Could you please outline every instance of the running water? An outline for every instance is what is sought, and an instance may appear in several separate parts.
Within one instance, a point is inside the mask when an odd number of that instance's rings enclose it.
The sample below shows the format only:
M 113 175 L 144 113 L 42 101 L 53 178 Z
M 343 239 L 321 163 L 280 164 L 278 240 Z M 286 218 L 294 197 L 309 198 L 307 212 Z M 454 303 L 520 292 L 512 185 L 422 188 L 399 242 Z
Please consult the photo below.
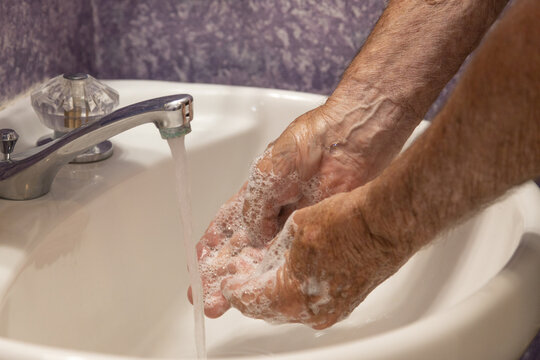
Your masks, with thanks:
M 190 282 L 192 289 L 195 330 L 195 338 L 197 355 L 198 359 L 206 359 L 205 330 L 203 306 L 203 298 L 201 278 L 199 274 L 195 239 L 192 236 L 192 226 L 191 195 L 187 159 L 184 142 L 185 136 L 174 138 L 168 140 L 169 145 L 174 162 L 176 178 L 176 190 L 180 206 L 181 220 L 183 227 L 184 246 L 187 259 Z

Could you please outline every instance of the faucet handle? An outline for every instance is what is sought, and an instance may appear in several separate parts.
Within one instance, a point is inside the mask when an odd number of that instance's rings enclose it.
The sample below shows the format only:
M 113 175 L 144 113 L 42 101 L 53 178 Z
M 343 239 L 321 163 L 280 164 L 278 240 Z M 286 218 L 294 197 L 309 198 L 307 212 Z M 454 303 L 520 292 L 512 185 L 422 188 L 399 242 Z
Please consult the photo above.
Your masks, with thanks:
M 0 151 L 4 156 L 4 160 L 10 160 L 10 155 L 13 151 L 16 143 L 20 136 L 12 129 L 0 129 L 0 140 L 2 143 L 0 147 Z

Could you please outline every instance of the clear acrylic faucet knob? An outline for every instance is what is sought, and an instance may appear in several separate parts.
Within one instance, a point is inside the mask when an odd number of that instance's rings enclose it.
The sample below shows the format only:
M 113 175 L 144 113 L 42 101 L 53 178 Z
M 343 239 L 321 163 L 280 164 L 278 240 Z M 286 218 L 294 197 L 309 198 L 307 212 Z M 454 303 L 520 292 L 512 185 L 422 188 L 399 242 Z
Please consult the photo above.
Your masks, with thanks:
M 95 121 L 112 112 L 119 102 L 119 95 L 114 89 L 85 73 L 73 73 L 60 75 L 52 78 L 31 94 L 31 103 L 38 116 L 44 125 L 60 133 L 65 133 L 81 126 Z
M 13 151 L 16 143 L 20 136 L 12 129 L 0 129 L 0 139 L 2 143 L 0 149 L 0 150 L 4 156 L 4 160 L 10 160 L 10 155 Z

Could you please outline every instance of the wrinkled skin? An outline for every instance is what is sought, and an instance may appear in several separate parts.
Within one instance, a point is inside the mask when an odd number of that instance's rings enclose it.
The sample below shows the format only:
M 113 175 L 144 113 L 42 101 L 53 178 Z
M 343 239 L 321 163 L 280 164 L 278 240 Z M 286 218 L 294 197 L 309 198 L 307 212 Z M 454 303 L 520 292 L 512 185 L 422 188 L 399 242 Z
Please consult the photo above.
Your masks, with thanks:
M 350 191 L 375 177 L 397 152 L 399 148 L 391 149 L 381 147 L 380 157 L 373 153 L 369 138 L 370 133 L 366 130 L 366 142 L 355 142 L 353 149 L 345 140 L 348 134 L 338 132 L 335 124 L 323 105 L 301 116 L 291 123 L 278 139 L 269 145 L 268 149 L 252 168 L 252 176 L 266 179 L 264 186 L 253 181 L 246 182 L 237 194 L 230 199 L 220 210 L 197 246 L 205 303 L 205 314 L 212 318 L 218 317 L 230 308 L 230 301 L 223 296 L 222 287 L 226 284 L 225 280 L 233 278 L 240 279 L 255 272 L 258 265 L 263 259 L 273 239 L 281 229 L 292 212 L 314 204 L 334 194 Z M 235 226 L 231 219 L 241 219 L 241 226 Z M 238 299 L 233 303 L 240 309 L 244 308 Z M 256 317 L 261 317 L 249 312 L 246 307 L 246 313 Z M 298 321 L 287 314 L 289 321 Z M 190 287 L 188 297 L 192 300 Z M 317 195 L 313 195 L 314 187 Z
M 437 1 L 415 2 L 396 1 L 390 3 L 360 52 L 352 62 L 329 101 L 334 100 L 334 109 L 321 107 L 296 119 L 255 164 L 250 179 L 234 197 L 221 208 L 198 245 L 199 261 L 205 294 L 205 313 L 211 317 L 221 316 L 232 304 L 247 315 L 268 320 L 301 322 L 318 329 L 327 327 L 346 316 L 378 284 L 394 272 L 411 253 L 390 235 L 385 238 L 374 237 L 371 232 L 381 234 L 371 220 L 367 229 L 365 217 L 372 216 L 362 206 L 365 188 L 356 188 L 374 178 L 391 161 L 444 85 L 458 69 L 463 60 L 475 47 L 507 1 L 471 2 L 445 2 Z M 417 175 L 413 171 L 402 178 L 409 180 Z M 473 81 L 479 85 L 489 76 Z M 276 244 L 284 244 L 285 250 L 276 248 Z M 403 221 L 402 210 L 396 220 Z M 389 196 L 388 204 L 397 198 Z M 409 189 L 416 183 L 410 180 Z M 253 181 L 262 178 L 268 181 Z
M 387 240 L 372 235 L 366 226 L 358 206 L 351 198 L 358 195 L 345 193 L 335 195 L 315 205 L 294 212 L 283 229 L 292 233 L 291 249 L 285 253 L 284 262 L 278 267 L 272 268 L 256 276 L 234 277 L 227 279 L 222 286 L 223 292 L 232 305 L 248 316 L 279 322 L 296 322 L 303 323 L 317 329 L 326 328 L 348 316 L 361 301 L 379 284 L 397 271 L 411 253 Z M 278 242 L 284 241 L 283 237 L 277 236 L 270 245 L 270 250 Z

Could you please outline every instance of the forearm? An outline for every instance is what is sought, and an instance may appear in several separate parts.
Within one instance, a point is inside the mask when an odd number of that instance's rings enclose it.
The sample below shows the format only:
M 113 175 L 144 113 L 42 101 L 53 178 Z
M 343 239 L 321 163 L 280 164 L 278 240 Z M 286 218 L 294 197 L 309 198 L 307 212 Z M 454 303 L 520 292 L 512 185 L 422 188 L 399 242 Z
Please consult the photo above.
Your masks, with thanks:
M 362 49 L 347 69 L 332 98 L 355 100 L 363 95 L 356 88 L 373 87 L 397 104 L 410 107 L 418 116 L 422 116 L 441 91 L 444 86 L 457 71 L 466 57 L 476 46 L 506 4 L 507 0 L 395 0 L 390 2 Z
M 388 6 L 361 50 L 349 66 L 338 86 L 327 102 L 326 107 L 341 137 L 332 140 L 336 143 L 355 146 L 359 152 L 369 151 L 370 155 L 376 156 L 382 152 L 397 152 L 446 84 L 457 71 L 466 57 L 475 47 L 506 4 L 508 0 L 393 0 Z
M 417 142 L 378 178 L 367 186 L 365 206 L 362 211 L 375 234 L 384 238 L 396 240 L 414 251 L 432 239 L 434 235 L 479 207 L 497 198 L 513 186 L 540 175 L 540 48 L 540 27 L 537 23 L 540 16 L 540 5 L 534 0 L 517 0 L 485 40 L 463 75 L 452 96 L 431 127 Z

